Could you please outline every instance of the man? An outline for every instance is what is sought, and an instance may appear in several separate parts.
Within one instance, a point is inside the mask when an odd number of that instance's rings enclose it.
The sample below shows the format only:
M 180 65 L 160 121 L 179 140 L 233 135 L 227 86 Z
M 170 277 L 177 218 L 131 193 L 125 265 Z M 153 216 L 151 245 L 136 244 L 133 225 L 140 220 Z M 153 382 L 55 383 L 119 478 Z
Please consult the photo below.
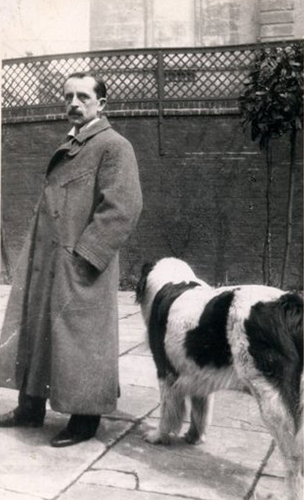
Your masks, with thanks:
M 74 73 L 64 83 L 64 94 L 68 120 L 73 126 L 67 142 L 58 148 L 51 159 L 47 170 L 44 187 L 16 271 L 2 332 L 0 347 L 0 385 L 7 387 L 16 387 L 20 390 L 17 408 L 0 417 L 0 427 L 22 426 L 27 427 L 39 427 L 43 425 L 46 399 L 49 398 L 53 410 L 71 414 L 67 427 L 51 440 L 52 446 L 58 447 L 71 445 L 89 439 L 95 435 L 101 414 L 115 410 L 118 391 L 118 316 L 117 312 L 118 266 L 118 251 L 136 225 L 141 211 L 142 201 L 136 160 L 132 147 L 128 141 L 112 129 L 106 117 L 100 114 L 106 105 L 106 86 L 90 73 Z

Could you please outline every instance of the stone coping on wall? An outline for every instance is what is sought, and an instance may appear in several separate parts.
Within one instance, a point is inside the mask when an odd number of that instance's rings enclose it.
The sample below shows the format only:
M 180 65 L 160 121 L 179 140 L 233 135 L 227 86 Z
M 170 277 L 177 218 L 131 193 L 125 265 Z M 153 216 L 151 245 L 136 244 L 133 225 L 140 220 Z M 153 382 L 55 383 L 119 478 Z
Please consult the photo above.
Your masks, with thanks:
M 192 116 L 215 115 L 224 115 L 239 114 L 239 110 L 237 106 L 232 106 L 200 107 L 176 108 L 164 109 L 160 111 L 157 109 L 138 109 L 116 110 L 107 110 L 105 114 L 109 117 L 159 117 L 161 113 L 164 116 Z M 35 122 L 46 121 L 55 121 L 66 120 L 66 114 L 63 112 L 51 112 L 47 110 L 33 115 L 33 110 L 25 110 L 21 113 L 11 113 L 5 110 L 2 113 L 2 123 L 6 124 Z

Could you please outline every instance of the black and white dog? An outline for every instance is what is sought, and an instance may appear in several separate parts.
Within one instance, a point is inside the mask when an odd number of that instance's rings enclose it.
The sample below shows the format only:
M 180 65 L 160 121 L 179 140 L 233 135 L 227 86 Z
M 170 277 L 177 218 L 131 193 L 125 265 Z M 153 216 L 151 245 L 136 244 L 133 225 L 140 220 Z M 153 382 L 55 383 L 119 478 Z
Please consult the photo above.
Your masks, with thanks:
M 204 440 L 212 409 L 212 393 L 224 389 L 248 391 L 256 398 L 264 423 L 280 448 L 286 465 L 289 495 L 289 500 L 300 500 L 301 495 L 303 456 L 303 376 L 303 300 L 299 295 L 285 292 L 279 289 L 260 285 L 249 285 L 226 287 L 215 289 L 198 279 L 186 263 L 176 258 L 163 258 L 155 264 L 145 264 L 135 293 L 147 326 L 149 343 L 156 366 L 160 388 L 161 410 L 159 428 L 145 436 L 149 442 L 168 444 L 171 432 L 178 433 L 182 424 L 185 408 L 185 396 L 191 399 L 191 422 L 185 437 L 188 442 L 194 444 Z

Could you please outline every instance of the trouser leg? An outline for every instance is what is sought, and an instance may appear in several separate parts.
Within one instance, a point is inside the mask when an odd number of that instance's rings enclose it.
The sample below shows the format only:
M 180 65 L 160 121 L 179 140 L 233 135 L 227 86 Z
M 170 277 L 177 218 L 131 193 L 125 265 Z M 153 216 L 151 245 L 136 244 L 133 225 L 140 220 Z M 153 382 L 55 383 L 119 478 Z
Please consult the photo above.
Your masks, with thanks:
M 93 437 L 96 433 L 100 420 L 100 415 L 83 415 L 73 414 L 70 418 L 67 428 L 70 432 L 81 435 L 86 436 L 91 436 Z
M 25 391 L 26 384 L 24 383 L 19 393 L 18 402 L 18 406 L 14 409 L 0 416 L 0 427 L 42 427 L 46 411 L 46 399 L 41 397 L 28 395 Z
M 25 415 L 27 417 L 31 417 L 35 420 L 43 420 L 45 416 L 46 410 L 46 398 L 38 396 L 33 396 L 26 393 L 26 376 L 19 392 L 18 401 L 18 406 L 16 410 L 19 414 Z
M 58 433 L 51 441 L 51 445 L 55 447 L 63 447 L 72 445 L 88 440 L 93 437 L 94 437 L 98 427 L 100 419 L 100 416 L 96 415 L 82 415 L 72 414 L 69 420 L 67 427 Z
M 18 409 L 17 407 L 18 412 L 24 414 L 33 416 L 33 418 L 42 419 L 44 418 L 46 411 L 46 399 L 37 396 L 33 396 L 25 394 L 20 392 L 18 399 Z

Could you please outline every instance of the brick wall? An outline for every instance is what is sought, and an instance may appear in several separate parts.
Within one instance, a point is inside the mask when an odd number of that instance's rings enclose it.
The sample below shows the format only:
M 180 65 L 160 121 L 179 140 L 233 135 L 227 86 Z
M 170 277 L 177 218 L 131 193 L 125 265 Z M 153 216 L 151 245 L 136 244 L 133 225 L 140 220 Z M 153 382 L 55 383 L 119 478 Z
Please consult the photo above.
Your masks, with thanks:
M 198 274 L 212 284 L 242 282 L 262 283 L 262 255 L 265 230 L 265 161 L 258 148 L 242 131 L 239 116 L 235 114 L 186 116 L 167 116 L 164 120 L 162 135 L 164 156 L 159 156 L 159 139 L 158 118 L 151 116 L 124 116 L 110 118 L 114 128 L 131 140 L 138 158 L 144 198 L 144 209 L 137 230 L 121 253 L 121 279 L 124 285 L 134 282 L 143 261 L 171 255 L 183 258 L 193 265 Z M 14 266 L 24 238 L 29 220 L 38 196 L 47 162 L 52 152 L 67 131 L 67 123 L 63 120 L 24 123 L 6 123 L 3 127 L 3 159 L 2 163 L 3 219 L 5 241 L 12 266 Z M 288 170 L 288 141 L 281 139 L 275 143 L 272 221 L 273 245 L 273 283 L 278 285 L 282 262 L 284 236 L 284 219 L 287 200 Z M 287 286 L 297 288 L 301 287 L 302 265 L 302 161 L 301 157 L 302 147 L 298 144 L 298 153 L 293 235 Z

